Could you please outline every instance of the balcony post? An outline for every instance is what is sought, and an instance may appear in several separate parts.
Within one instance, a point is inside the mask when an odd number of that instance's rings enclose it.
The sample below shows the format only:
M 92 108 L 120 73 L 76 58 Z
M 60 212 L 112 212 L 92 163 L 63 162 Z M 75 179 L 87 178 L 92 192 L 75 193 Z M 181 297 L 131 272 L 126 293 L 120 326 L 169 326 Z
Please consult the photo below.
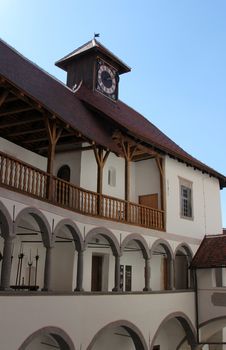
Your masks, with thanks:
M 130 192 L 130 159 L 128 152 L 129 154 L 129 149 L 127 146 L 127 154 L 128 156 L 125 157 L 125 194 L 126 208 L 125 217 L 126 221 L 129 221 L 130 216 L 129 215 L 129 210 Z
M 2 262 L 1 279 L 1 283 L 0 290 L 10 290 L 10 279 L 11 271 L 12 259 L 11 261 L 12 255 L 12 246 L 14 237 L 10 236 L 7 236 L 4 241 L 3 258 Z
M 52 266 L 52 255 L 53 247 L 46 247 L 46 255 L 45 262 L 44 279 L 44 286 L 42 290 L 43 291 L 50 291 L 51 289 L 51 284 Z
M 79 292 L 83 291 L 83 252 L 81 249 L 79 252 L 78 250 L 77 265 L 77 272 L 76 287 L 74 291 Z
M 55 118 L 51 120 L 46 117 L 45 119 L 47 132 L 49 141 L 48 152 L 47 171 L 48 175 L 47 182 L 47 199 L 52 201 L 53 197 L 53 179 L 52 177 L 53 173 L 53 169 L 55 154 L 56 145 L 59 138 L 62 132 L 62 128 L 58 129 L 57 130 L 57 126 Z
M 161 228 L 165 230 L 166 226 L 165 227 L 166 223 L 165 201 L 166 203 L 165 194 L 165 190 L 164 186 L 165 182 L 165 174 L 163 164 L 163 159 L 158 156 L 155 158 L 159 170 L 160 182 L 161 201 L 161 209 L 163 212 L 162 220 L 161 225 L 162 226 Z
M 150 258 L 145 258 L 145 286 L 143 290 L 144 291 L 151 291 L 150 282 L 151 273 L 150 262 Z
M 97 213 L 98 215 L 102 215 L 102 201 L 103 183 L 103 172 L 104 166 L 109 155 L 110 151 L 108 150 L 107 150 L 104 155 L 104 150 L 102 147 L 96 148 L 98 147 L 94 146 L 94 153 L 97 164 L 97 191 L 98 195 L 97 206 Z
M 115 255 L 115 283 L 114 287 L 112 291 L 117 292 L 119 292 L 121 290 L 120 287 L 120 257 L 119 255 Z

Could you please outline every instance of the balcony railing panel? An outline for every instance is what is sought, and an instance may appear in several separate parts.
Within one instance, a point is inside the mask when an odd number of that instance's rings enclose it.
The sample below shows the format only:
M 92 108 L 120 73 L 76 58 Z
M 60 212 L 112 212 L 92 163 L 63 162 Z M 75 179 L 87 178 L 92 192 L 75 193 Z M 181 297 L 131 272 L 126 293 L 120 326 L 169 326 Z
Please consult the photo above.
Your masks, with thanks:
M 119 222 L 142 226 L 159 230 L 164 230 L 164 211 L 129 202 L 116 198 L 83 189 L 70 183 L 53 176 L 19 160 L 0 152 L 0 185 L 6 187 L 13 189 L 25 194 L 33 196 L 39 199 L 44 200 L 56 205 L 62 206 L 79 213 L 103 218 L 113 220 Z M 48 189 L 50 185 L 53 189 L 52 194 L 50 197 Z
M 48 174 L 25 163 L 1 153 L 0 154 L 0 184 L 14 188 L 18 190 L 38 197 L 42 199 L 46 199 L 46 190 Z

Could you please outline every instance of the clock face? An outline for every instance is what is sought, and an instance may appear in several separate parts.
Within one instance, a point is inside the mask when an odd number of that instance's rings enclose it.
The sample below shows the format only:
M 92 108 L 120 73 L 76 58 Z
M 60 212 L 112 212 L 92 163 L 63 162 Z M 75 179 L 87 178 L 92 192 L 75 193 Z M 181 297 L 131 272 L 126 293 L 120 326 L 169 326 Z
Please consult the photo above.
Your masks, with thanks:
M 114 69 L 103 63 L 100 63 L 97 72 L 97 89 L 113 99 L 116 99 L 117 81 L 117 73 Z

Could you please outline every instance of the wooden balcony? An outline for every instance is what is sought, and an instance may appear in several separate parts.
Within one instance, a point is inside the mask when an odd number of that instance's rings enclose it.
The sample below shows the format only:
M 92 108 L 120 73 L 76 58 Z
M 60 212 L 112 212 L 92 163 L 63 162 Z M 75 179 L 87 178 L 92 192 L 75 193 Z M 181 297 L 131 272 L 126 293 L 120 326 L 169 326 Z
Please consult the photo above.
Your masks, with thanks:
M 101 195 L 95 192 L 89 191 L 62 180 L 17 159 L 0 152 L 0 186 L 5 187 L 10 189 L 38 199 L 50 202 L 52 204 L 66 208 L 82 214 L 111 220 L 124 223 L 160 230 L 164 230 L 165 226 L 164 221 L 164 211 L 148 207 L 105 195 Z

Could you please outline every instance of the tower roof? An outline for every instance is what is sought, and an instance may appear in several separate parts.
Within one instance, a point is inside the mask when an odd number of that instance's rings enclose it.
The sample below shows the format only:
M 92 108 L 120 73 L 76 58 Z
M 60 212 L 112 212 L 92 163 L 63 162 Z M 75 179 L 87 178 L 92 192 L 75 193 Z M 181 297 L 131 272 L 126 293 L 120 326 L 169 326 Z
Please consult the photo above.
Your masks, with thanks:
M 116 63 L 118 67 L 118 70 L 119 74 L 127 73 L 127 72 L 131 71 L 131 68 L 115 55 L 99 42 L 94 38 L 78 48 L 73 51 L 61 59 L 56 62 L 55 65 L 62 69 L 67 71 L 67 67 L 68 63 L 79 57 L 80 57 L 85 54 L 92 52 L 100 53 L 106 56 Z

